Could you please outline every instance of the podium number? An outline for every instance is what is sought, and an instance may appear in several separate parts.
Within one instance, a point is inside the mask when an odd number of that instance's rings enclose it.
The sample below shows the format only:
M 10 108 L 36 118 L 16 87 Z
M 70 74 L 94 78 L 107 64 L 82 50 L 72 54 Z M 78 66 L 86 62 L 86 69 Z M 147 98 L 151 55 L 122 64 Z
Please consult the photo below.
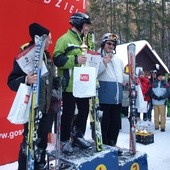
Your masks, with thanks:
M 139 164 L 137 163 L 133 163 L 130 170 L 141 170 L 139 168 Z
M 96 169 L 97 170 L 107 170 L 106 166 L 103 164 L 101 164 L 97 166 Z

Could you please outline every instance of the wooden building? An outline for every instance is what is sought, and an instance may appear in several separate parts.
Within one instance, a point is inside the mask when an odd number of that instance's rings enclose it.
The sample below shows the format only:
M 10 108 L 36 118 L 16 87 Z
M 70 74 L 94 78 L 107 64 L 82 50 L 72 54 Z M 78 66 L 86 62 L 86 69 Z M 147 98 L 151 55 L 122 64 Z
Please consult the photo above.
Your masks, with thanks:
M 156 70 L 164 74 L 169 72 L 168 68 L 156 52 L 146 40 L 139 40 L 141 41 L 130 42 L 133 43 L 136 45 L 136 68 L 138 68 L 138 67 L 143 69 L 143 71 L 148 72 L 150 72 L 152 70 Z M 125 43 L 127 44 L 122 44 L 117 46 L 116 48 L 116 52 L 117 56 L 121 58 L 125 66 L 128 64 L 127 50 L 127 46 L 131 43 Z M 156 68 L 156 65 L 159 66 L 159 69 Z

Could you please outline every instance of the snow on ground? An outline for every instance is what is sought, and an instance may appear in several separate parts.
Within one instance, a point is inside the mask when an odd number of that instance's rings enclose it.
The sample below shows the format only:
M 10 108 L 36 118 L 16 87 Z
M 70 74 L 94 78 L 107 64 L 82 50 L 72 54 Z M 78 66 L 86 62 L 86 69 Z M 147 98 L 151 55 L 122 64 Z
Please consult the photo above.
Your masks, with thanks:
M 170 148 L 169 144 L 170 138 L 170 118 L 167 118 L 167 127 L 165 132 L 155 131 L 154 132 L 154 143 L 146 145 L 141 144 L 137 143 L 136 148 L 137 146 L 137 151 L 147 153 L 148 167 L 149 170 L 170 170 Z M 129 135 L 126 133 L 120 133 L 117 144 L 119 147 L 128 148 L 129 142 L 128 144 Z
M 147 153 L 148 159 L 148 164 L 149 170 L 170 170 L 170 148 L 169 144 L 170 138 L 170 118 L 167 118 L 166 132 L 154 131 L 154 143 L 146 145 L 141 144 L 137 143 L 137 151 Z M 129 134 L 127 133 L 120 132 L 120 133 L 117 144 L 120 147 L 125 148 L 129 148 Z M 15 162 L 13 163 L 8 164 L 1 166 L 0 165 L 0 170 L 17 170 L 17 162 Z M 85 138 L 91 140 L 91 132 L 89 124 L 89 121 L 88 123 L 87 129 L 86 133 Z M 49 148 L 54 147 L 51 145 L 49 145 Z

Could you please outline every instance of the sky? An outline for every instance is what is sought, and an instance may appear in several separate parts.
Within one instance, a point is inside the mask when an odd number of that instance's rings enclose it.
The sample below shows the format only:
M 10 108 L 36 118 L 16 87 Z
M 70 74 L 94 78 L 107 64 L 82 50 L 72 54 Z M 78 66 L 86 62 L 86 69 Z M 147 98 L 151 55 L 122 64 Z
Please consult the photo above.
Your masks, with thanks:
M 146 153 L 147 155 L 148 166 L 148 170 L 170 170 L 170 127 L 170 117 L 168 117 L 166 121 L 166 130 L 167 131 L 163 132 L 158 131 L 160 130 L 154 131 L 154 143 L 146 145 L 140 144 L 141 143 L 136 143 L 137 151 L 142 153 Z M 120 132 L 118 139 L 117 146 L 122 147 L 120 148 L 125 148 L 129 149 L 129 134 L 123 128 Z M 17 168 L 17 162 L 12 163 L 8 164 L 1 166 L 0 165 L 0 170 L 16 170 Z M 89 124 L 89 122 L 88 122 L 85 138 L 91 140 L 91 132 Z M 50 145 L 47 147 L 52 148 L 55 146 L 50 144 Z

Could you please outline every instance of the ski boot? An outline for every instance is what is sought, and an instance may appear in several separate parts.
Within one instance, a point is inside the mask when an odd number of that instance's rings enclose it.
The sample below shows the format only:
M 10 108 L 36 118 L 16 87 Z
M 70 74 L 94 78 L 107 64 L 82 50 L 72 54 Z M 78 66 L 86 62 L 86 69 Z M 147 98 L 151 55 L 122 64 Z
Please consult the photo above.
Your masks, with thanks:
M 72 146 L 76 146 L 82 149 L 92 149 L 92 144 L 88 141 L 84 139 L 83 135 L 80 131 L 75 128 L 77 127 L 74 127 L 72 133 L 72 138 L 73 142 L 72 140 Z
M 109 146 L 113 146 L 117 152 L 118 154 L 118 156 L 122 156 L 123 155 L 123 151 L 120 147 L 116 146 L 113 140 L 108 140 L 108 144 Z
M 61 151 L 66 154 L 68 155 L 72 155 L 73 154 L 73 150 L 71 141 L 69 140 L 65 141 L 62 142 L 62 140 L 60 144 L 61 144 Z

